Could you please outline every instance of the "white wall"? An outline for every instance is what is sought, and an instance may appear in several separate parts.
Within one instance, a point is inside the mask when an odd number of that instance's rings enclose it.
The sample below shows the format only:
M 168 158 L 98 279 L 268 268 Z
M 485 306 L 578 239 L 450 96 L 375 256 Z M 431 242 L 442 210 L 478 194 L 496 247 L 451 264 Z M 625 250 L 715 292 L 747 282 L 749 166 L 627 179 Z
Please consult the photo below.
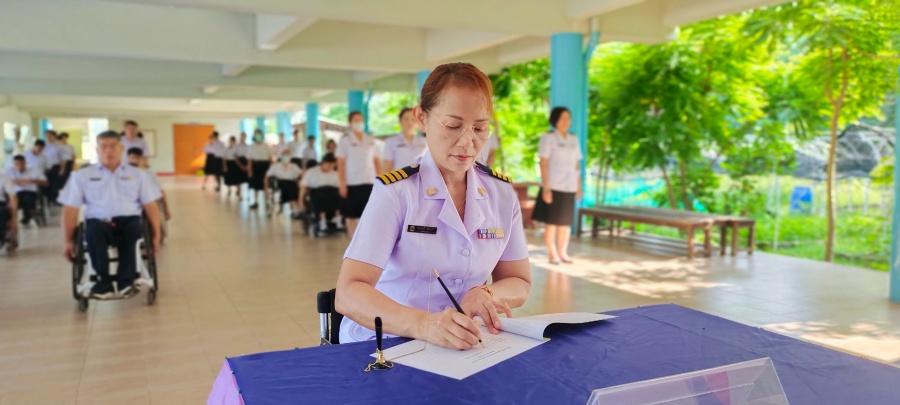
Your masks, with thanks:
M 162 117 L 140 117 L 137 121 L 141 131 L 151 129 L 156 131 L 155 155 L 149 159 L 149 164 L 152 170 L 161 173 L 171 173 L 175 172 L 174 163 L 174 124 L 198 124 L 215 126 L 223 142 L 227 141 L 229 135 L 240 135 L 240 119 L 215 119 L 191 121 Z M 109 126 L 110 130 L 121 131 L 124 127 L 124 120 L 118 119 L 109 119 Z
M 4 128 L 6 123 L 12 124 L 18 127 L 27 126 L 30 134 L 34 133 L 35 127 L 30 114 L 24 111 L 20 111 L 16 106 L 12 105 L 0 106 L 0 168 L 5 167 L 7 156 L 6 146 L 12 147 L 16 153 L 19 149 L 12 145 L 8 145 L 5 137 Z

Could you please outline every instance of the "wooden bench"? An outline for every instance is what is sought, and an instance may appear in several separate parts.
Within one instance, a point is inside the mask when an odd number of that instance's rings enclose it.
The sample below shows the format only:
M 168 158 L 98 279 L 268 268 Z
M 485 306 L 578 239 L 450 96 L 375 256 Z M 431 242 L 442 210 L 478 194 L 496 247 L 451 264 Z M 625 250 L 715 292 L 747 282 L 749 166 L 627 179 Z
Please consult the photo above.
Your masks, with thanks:
M 619 206 L 615 208 L 637 213 L 651 213 L 657 215 L 662 214 L 673 217 L 682 218 L 706 218 L 712 220 L 714 228 L 719 228 L 721 236 L 720 247 L 720 255 L 725 255 L 728 244 L 729 232 L 731 235 L 731 255 L 734 256 L 740 251 L 747 251 L 749 255 L 753 253 L 755 242 L 755 220 L 752 218 L 678 210 L 662 208 L 635 206 Z M 741 228 L 748 228 L 748 238 L 746 248 L 739 247 L 739 232 Z
M 711 231 L 714 223 L 711 218 L 689 217 L 678 217 L 658 212 L 648 212 L 632 210 L 624 207 L 608 206 L 585 208 L 578 209 L 579 217 L 576 236 L 580 237 L 582 233 L 582 217 L 587 216 L 593 217 L 592 232 L 592 237 L 598 237 L 601 218 L 610 222 L 609 228 L 610 236 L 614 238 L 621 237 L 621 226 L 622 222 L 639 223 L 660 226 L 672 227 L 687 232 L 687 256 L 690 260 L 694 257 L 695 249 L 694 239 L 696 230 L 702 230 L 704 235 L 703 247 L 705 256 L 711 256 L 712 252 L 711 245 Z

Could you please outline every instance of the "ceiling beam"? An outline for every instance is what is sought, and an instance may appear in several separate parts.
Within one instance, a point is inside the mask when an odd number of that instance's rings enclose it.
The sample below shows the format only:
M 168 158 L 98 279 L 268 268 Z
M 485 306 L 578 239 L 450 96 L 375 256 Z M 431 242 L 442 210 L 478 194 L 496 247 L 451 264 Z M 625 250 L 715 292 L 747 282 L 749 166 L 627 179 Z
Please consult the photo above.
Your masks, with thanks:
M 426 59 L 430 62 L 438 62 L 445 61 L 511 41 L 522 37 L 521 35 L 501 33 L 460 30 L 430 29 L 426 33 Z
M 194 0 L 113 0 L 120 3 L 164 5 L 198 9 L 245 13 L 263 13 L 279 15 L 292 15 L 327 20 L 399 26 L 415 28 L 456 29 L 524 35 L 548 36 L 554 33 L 571 30 L 571 22 L 566 13 L 566 0 L 470 0 L 438 1 L 384 0 L 374 2 L 367 0 Z M 502 18 L 508 15 L 515 18 Z
M 724 15 L 737 13 L 761 7 L 785 3 L 787 0 L 731 0 L 727 1 L 709 0 L 668 0 L 665 4 L 662 22 L 664 25 L 672 27 L 688 24 L 718 17 Z
M 575 19 L 586 19 L 614 11 L 647 1 L 648 0 L 568 0 L 566 8 L 568 17 Z
M 248 69 L 250 68 L 250 65 L 242 64 L 222 64 L 222 76 L 232 78 L 238 77 L 239 76 Z
M 651 0 L 605 14 L 597 18 L 597 27 L 601 33 L 601 41 L 606 42 L 619 41 L 646 44 L 657 44 L 666 42 L 671 38 L 674 28 L 663 24 L 662 19 L 663 9 L 661 0 Z
M 292 16 L 288 16 L 265 14 L 256 14 L 256 34 L 257 48 L 261 50 L 270 51 L 275 51 L 288 41 L 315 22 L 315 18 L 301 18 Z

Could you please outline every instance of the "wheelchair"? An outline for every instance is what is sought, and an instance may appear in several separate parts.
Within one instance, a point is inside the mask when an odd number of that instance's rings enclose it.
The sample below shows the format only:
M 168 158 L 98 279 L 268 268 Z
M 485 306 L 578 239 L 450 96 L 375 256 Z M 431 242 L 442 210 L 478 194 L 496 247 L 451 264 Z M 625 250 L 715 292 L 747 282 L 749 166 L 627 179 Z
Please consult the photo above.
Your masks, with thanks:
M 280 195 L 279 180 L 275 177 L 268 177 L 269 193 L 266 194 L 266 215 L 270 217 L 283 212 L 283 207 L 280 203 Z
M 87 252 L 87 242 L 85 238 L 86 224 L 83 222 L 78 224 L 73 239 L 76 252 L 72 261 L 72 288 L 73 298 L 77 301 L 79 310 L 83 312 L 87 310 L 91 299 L 97 299 L 90 296 L 91 289 L 97 281 L 97 277 L 91 265 L 89 256 Z M 138 277 L 135 284 L 142 284 L 148 287 L 147 296 L 147 305 L 154 305 L 159 287 L 159 281 L 152 241 L 152 230 L 144 217 L 143 226 L 143 235 L 137 242 L 136 252 L 139 252 L 139 257 L 136 256 Z M 112 245 L 109 250 L 110 256 L 110 274 L 114 276 L 113 270 L 121 260 L 117 255 L 117 249 Z M 131 298 L 132 296 L 119 296 L 102 300 L 114 300 Z
M 311 194 L 315 191 L 311 190 L 305 197 L 304 201 L 305 211 L 301 215 L 301 221 L 303 222 L 305 234 L 314 238 L 318 238 L 323 237 L 340 234 L 346 232 L 346 227 L 339 228 L 330 220 L 327 221 L 327 228 L 321 228 L 319 222 L 319 218 L 316 214 L 316 209 L 313 203 Z
M 339 344 L 340 325 L 344 316 L 335 310 L 335 302 L 336 290 L 332 289 L 328 291 L 322 291 L 317 294 L 317 311 L 319 315 L 320 327 L 320 346 L 333 345 Z
M 14 253 L 17 248 L 19 244 L 18 233 L 13 231 L 8 223 L 4 235 L 0 235 L 0 249 L 5 247 L 7 255 Z

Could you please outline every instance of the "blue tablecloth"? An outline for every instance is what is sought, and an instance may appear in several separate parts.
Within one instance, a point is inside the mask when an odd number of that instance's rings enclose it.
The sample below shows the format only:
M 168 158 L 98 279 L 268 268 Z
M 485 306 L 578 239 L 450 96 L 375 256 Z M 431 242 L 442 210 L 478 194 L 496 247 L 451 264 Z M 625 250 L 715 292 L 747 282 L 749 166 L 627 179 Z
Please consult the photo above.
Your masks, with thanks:
M 594 324 L 552 326 L 548 334 L 551 341 L 489 369 L 460 381 L 397 365 L 392 370 L 366 373 L 362 370 L 370 360 L 375 344 L 368 342 L 230 357 L 227 362 L 246 405 L 309 403 L 359 404 L 383 403 L 388 404 L 423 403 L 472 404 L 504 403 L 523 404 L 585 404 L 593 389 L 618 385 L 766 357 L 772 358 L 790 404 L 900 404 L 900 369 L 860 358 L 675 305 L 660 305 L 607 312 L 619 318 Z M 386 340 L 387 347 L 402 343 L 404 339 Z

